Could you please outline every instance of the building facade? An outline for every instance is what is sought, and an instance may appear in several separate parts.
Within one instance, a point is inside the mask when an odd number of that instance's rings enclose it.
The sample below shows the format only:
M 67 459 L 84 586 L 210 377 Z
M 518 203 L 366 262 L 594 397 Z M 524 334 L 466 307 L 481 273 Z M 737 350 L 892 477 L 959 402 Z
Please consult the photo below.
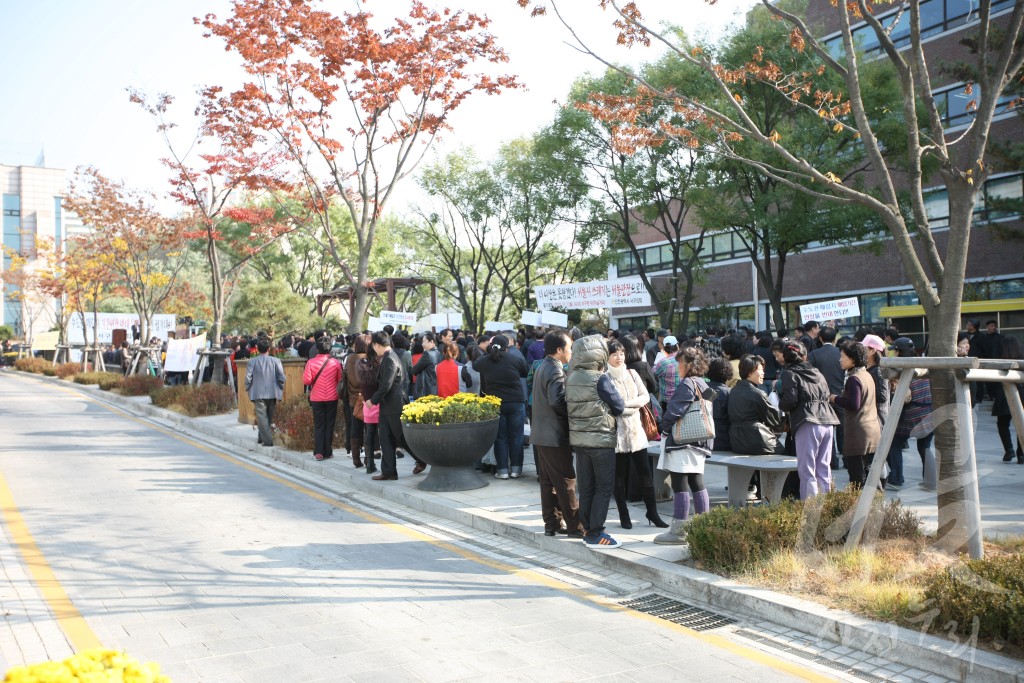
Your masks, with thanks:
M 893 323 L 922 345 L 927 341 L 927 320 L 890 238 L 883 236 L 880 241 L 842 246 L 815 244 L 787 259 L 782 301 L 789 326 L 800 323 L 799 305 L 854 296 L 860 301 L 861 317 L 842 321 L 847 326 Z M 999 167 L 1000 160 L 993 157 L 994 172 L 987 178 L 975 211 L 966 273 L 963 318 L 995 319 L 1003 332 L 1024 340 L 1024 242 L 1001 239 L 1002 228 L 1024 229 L 1020 211 L 994 210 L 991 200 L 1024 198 L 1024 169 Z M 691 308 L 690 328 L 697 329 L 714 326 L 766 328 L 770 318 L 768 300 L 740 238 L 730 233 L 706 236 L 704 246 L 706 273 Z M 971 0 L 925 0 L 921 5 L 923 43 L 935 82 L 931 85 L 944 111 L 947 135 L 962 132 L 974 116 L 970 102 L 978 97 L 977 85 L 971 94 L 965 93 L 965 83 L 953 80 L 937 65 L 967 59 L 964 36 L 978 26 L 977 3 Z M 641 228 L 635 238 L 648 274 L 656 285 L 670 276 L 671 254 L 661 233 Z M 837 13 L 830 0 L 810 0 L 806 20 L 837 57 L 843 53 Z M 1024 141 L 1024 121 L 1010 105 L 1014 95 L 1004 94 L 990 130 L 993 144 Z M 929 217 L 941 252 L 948 236 L 948 203 L 944 188 L 935 187 L 926 192 Z M 657 322 L 654 308 L 613 309 L 612 325 L 643 329 Z M 897 6 L 878 18 L 888 27 L 897 46 L 905 50 L 909 45 L 908 13 Z M 872 29 L 864 24 L 853 30 L 865 58 L 882 57 Z M 623 251 L 614 270 L 619 278 L 637 274 L 639 268 L 632 254 Z M 993 0 L 992 23 L 996 25 L 1012 12 L 1013 1 Z M 697 239 L 701 228 L 688 224 L 685 239 Z
M 70 223 L 73 230 L 79 221 L 68 221 L 61 204 L 68 191 L 65 170 L 30 166 L 10 166 L 0 164 L 0 198 L 2 202 L 2 238 L 5 249 L 2 264 L 3 271 L 10 266 L 9 250 L 30 258 L 35 256 L 37 242 L 43 237 L 51 239 L 57 244 L 64 245 Z M 0 300 L 0 324 L 11 326 L 17 337 L 25 336 L 27 324 L 36 332 L 48 330 L 54 323 L 53 308 L 56 302 L 27 302 L 15 287 L 5 283 Z M 29 308 L 41 306 L 44 310 L 30 313 Z

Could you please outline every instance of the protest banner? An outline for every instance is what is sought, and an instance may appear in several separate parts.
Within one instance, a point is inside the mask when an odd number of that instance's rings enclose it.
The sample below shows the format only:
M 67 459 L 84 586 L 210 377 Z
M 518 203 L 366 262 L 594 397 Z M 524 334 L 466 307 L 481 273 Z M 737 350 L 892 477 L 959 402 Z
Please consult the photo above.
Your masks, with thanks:
M 801 322 L 813 321 L 823 321 L 856 317 L 860 316 L 859 302 L 856 296 L 842 299 L 815 303 L 800 306 Z
M 396 326 L 406 326 L 416 324 L 418 319 L 416 313 L 392 311 L 381 311 L 377 317 L 384 324 L 390 324 Z
M 206 347 L 206 333 L 192 338 L 168 340 L 164 368 L 165 372 L 189 372 L 195 370 L 198 351 Z
M 35 334 L 32 340 L 32 351 L 55 351 L 59 338 L 59 331 L 53 331 L 51 332 L 39 333 Z
M 486 321 L 483 330 L 489 332 L 500 332 L 513 330 L 517 329 L 515 323 L 506 321 Z M 523 323 L 526 324 L 533 324 L 531 323 Z
M 543 309 L 559 308 L 576 310 L 580 309 L 637 306 L 650 305 L 650 295 L 639 278 L 625 278 L 621 279 L 556 285 L 536 286 L 534 292 L 539 306 Z
M 112 343 L 114 330 L 122 330 L 129 332 L 133 324 L 138 324 L 139 320 L 138 316 L 134 314 L 116 313 L 98 313 L 96 320 L 97 343 Z M 72 344 L 85 344 L 85 338 L 84 327 L 88 329 L 89 343 L 93 341 L 93 324 L 94 314 L 86 313 L 83 320 L 83 316 L 76 313 L 69 320 L 67 332 L 67 341 Z M 149 334 L 162 340 L 167 338 L 169 332 L 175 331 L 176 316 L 172 314 L 155 314 L 151 321 Z
M 380 318 L 372 316 L 370 316 L 368 320 L 367 329 L 371 332 L 382 331 L 386 323 Z

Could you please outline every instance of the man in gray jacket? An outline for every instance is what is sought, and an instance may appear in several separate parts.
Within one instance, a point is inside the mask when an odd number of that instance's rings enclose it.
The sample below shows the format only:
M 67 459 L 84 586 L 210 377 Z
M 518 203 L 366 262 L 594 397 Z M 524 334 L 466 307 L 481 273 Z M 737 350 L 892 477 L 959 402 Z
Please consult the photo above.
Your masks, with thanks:
M 546 536 L 554 536 L 559 532 L 575 538 L 583 538 L 583 529 L 578 516 L 579 505 L 576 494 L 576 475 L 570 443 L 565 387 L 566 376 L 563 367 L 570 362 L 572 353 L 571 339 L 563 330 L 547 333 L 542 343 L 545 355 L 534 372 L 532 406 L 531 443 L 537 458 L 538 477 L 540 488 L 541 504 Z
M 586 531 L 585 542 L 592 549 L 599 550 L 616 548 L 621 544 L 604 531 L 615 478 L 616 417 L 625 411 L 625 403 L 607 372 L 608 354 L 605 339 L 599 335 L 591 335 L 577 340 L 572 347 L 572 370 L 566 382 L 566 397 L 569 422 L 570 444 L 576 449 L 580 505 L 579 509 L 580 519 Z
M 282 397 L 286 379 L 282 364 L 278 358 L 269 355 L 271 344 L 269 338 L 261 337 L 257 343 L 258 355 L 247 362 L 245 382 L 245 388 L 254 406 L 258 429 L 258 445 L 273 446 L 273 435 L 271 426 L 276 408 L 276 402 Z

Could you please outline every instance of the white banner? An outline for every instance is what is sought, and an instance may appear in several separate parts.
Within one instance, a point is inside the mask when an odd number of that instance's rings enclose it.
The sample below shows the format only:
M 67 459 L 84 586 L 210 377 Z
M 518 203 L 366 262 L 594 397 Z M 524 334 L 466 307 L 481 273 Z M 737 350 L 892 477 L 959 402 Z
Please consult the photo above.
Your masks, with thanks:
M 383 324 L 400 325 L 412 325 L 416 324 L 418 318 L 416 313 L 401 312 L 395 311 L 381 311 L 377 316 Z
M 370 332 L 382 331 L 385 324 L 383 320 L 377 317 L 369 316 L 367 328 Z
M 553 311 L 541 311 L 541 321 L 544 326 L 552 326 L 566 328 L 568 327 L 568 318 L 567 314 Z
M 799 306 L 802 322 L 812 321 L 824 321 L 857 317 L 861 315 L 857 296 L 842 299 Z
M 521 316 L 521 324 L 537 327 L 542 326 L 542 316 L 541 312 L 528 311 L 524 310 Z M 485 328 L 489 330 L 494 328 Z M 515 329 L 513 327 L 507 329 Z
M 168 372 L 187 372 L 195 370 L 197 359 L 197 352 L 206 347 L 206 333 L 192 338 L 179 340 L 175 339 L 168 340 L 167 345 L 166 357 L 164 363 L 164 370 Z
M 112 334 L 114 330 L 125 330 L 128 334 L 128 342 L 132 343 L 131 332 L 131 325 L 140 323 L 136 314 L 108 313 L 99 313 L 97 321 L 97 334 L 99 343 L 112 343 Z M 176 316 L 172 314 L 155 314 L 152 319 L 149 333 L 151 337 L 157 337 L 162 340 L 167 339 L 169 332 L 175 331 Z M 68 327 L 68 342 L 74 344 L 85 344 L 85 339 L 82 316 L 77 313 L 71 316 Z M 93 313 L 85 313 L 85 324 L 88 329 L 88 335 L 91 343 L 93 332 Z M 140 340 L 144 342 L 149 340 Z
M 557 285 L 540 286 L 533 288 L 539 306 L 543 309 L 559 308 L 570 309 L 608 308 L 651 305 L 650 296 L 640 279 L 636 278 L 621 279 Z
M 35 334 L 32 340 L 32 351 L 51 351 L 55 350 L 59 339 L 59 331 L 53 331 Z
M 516 326 L 514 322 L 491 321 L 486 321 L 484 325 L 484 331 L 495 332 L 501 332 L 515 330 Z M 533 323 L 524 323 L 528 325 Z
M 443 329 L 449 328 L 452 329 L 459 329 L 462 325 L 462 314 L 453 312 L 446 312 L 442 313 L 430 314 L 430 324 L 439 332 Z

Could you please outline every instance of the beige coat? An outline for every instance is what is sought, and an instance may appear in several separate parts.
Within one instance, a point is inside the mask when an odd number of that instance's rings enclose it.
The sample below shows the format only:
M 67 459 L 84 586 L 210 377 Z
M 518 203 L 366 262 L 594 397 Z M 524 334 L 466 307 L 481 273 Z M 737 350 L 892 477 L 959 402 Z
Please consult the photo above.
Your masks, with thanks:
M 650 396 L 643 382 L 635 371 L 629 370 L 623 365 L 618 368 L 609 367 L 608 372 L 625 403 L 626 409 L 622 415 L 616 417 L 616 445 L 615 452 L 620 453 L 630 453 L 647 449 L 648 441 L 639 413 L 640 407 L 649 404 Z

